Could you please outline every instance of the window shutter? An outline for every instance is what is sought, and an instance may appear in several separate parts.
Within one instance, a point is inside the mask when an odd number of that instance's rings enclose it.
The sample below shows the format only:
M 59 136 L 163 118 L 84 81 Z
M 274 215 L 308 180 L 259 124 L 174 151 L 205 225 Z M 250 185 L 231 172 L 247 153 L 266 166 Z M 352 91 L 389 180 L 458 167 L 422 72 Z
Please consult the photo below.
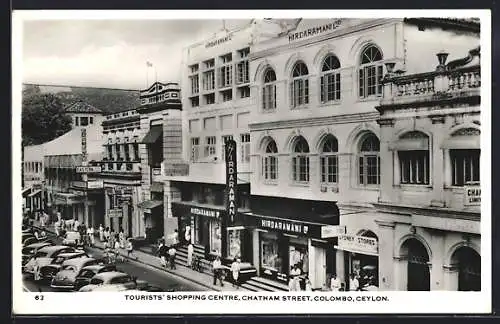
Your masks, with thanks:
M 359 175 L 359 182 L 360 184 L 364 184 L 364 177 L 363 162 L 364 164 L 363 158 L 364 157 L 360 156 L 358 161 Z
M 382 88 L 383 70 L 383 66 L 381 65 L 380 64 L 377 68 L 377 93 L 378 95 L 382 95 Z
M 320 79 L 320 94 L 321 98 L 320 99 L 323 104 L 326 100 L 325 99 L 326 95 L 326 91 L 324 81 L 324 77 L 323 75 Z
M 336 99 L 339 100 L 340 100 L 341 94 L 340 95 L 341 90 L 340 77 L 340 73 L 337 73 L 335 77 L 336 77 Z
M 359 96 L 363 98 L 365 96 L 364 89 L 364 69 L 359 69 Z
M 276 108 L 276 85 L 272 85 L 271 87 L 272 91 L 272 98 L 274 98 L 274 100 L 272 104 L 272 107 L 273 109 Z

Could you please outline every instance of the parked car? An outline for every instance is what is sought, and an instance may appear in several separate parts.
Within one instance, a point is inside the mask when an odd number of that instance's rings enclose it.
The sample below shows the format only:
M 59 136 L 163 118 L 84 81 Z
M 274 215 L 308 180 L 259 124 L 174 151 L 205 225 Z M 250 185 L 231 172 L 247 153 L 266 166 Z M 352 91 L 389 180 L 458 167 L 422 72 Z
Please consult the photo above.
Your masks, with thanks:
M 84 267 L 98 265 L 100 262 L 93 258 L 81 257 L 67 260 L 63 262 L 59 272 L 56 273 L 51 282 L 51 287 L 58 289 L 73 289 L 75 284 L 76 277 Z
M 22 265 L 24 266 L 35 254 L 37 252 L 41 249 L 47 246 L 52 246 L 53 244 L 54 243 L 47 241 L 43 241 L 45 242 L 39 242 L 27 245 L 28 246 L 23 247 L 22 252 Z
M 88 285 L 93 277 L 98 274 L 108 272 L 116 272 L 117 270 L 116 265 L 112 264 L 106 264 L 102 263 L 102 264 L 87 266 L 83 267 L 80 271 L 75 277 L 74 290 L 78 291 L 81 287 Z
M 73 251 L 75 252 L 63 253 L 59 254 L 56 258 L 54 258 L 50 264 L 46 265 L 40 267 L 40 274 L 42 279 L 47 279 L 51 280 L 55 275 L 61 269 L 64 262 L 71 259 L 82 258 L 87 258 L 90 256 L 84 251 Z
M 113 271 L 115 272 L 107 272 L 98 274 L 92 278 L 89 284 L 79 289 L 80 292 L 103 291 L 120 291 L 134 289 L 139 289 L 148 285 L 147 282 L 138 280 L 134 277 L 122 272 Z
M 70 246 L 76 246 L 80 243 L 82 242 L 81 239 L 81 235 L 79 232 L 73 231 L 67 231 L 64 236 L 64 238 L 62 242 L 62 244 Z
M 33 268 L 35 264 L 34 257 L 37 256 L 37 262 L 40 267 L 50 264 L 57 256 L 63 253 L 70 253 L 76 250 L 72 247 L 61 245 L 55 246 L 47 246 L 38 250 L 34 256 L 29 260 L 23 268 L 25 272 L 33 274 Z

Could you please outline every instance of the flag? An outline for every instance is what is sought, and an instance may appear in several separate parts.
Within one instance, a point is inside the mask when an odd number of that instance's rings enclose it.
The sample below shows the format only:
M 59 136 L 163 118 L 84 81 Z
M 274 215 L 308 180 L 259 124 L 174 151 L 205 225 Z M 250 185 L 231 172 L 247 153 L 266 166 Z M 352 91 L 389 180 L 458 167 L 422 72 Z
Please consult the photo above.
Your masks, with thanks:
M 147 61 L 146 63 L 147 67 L 153 67 L 153 64 L 151 62 Z

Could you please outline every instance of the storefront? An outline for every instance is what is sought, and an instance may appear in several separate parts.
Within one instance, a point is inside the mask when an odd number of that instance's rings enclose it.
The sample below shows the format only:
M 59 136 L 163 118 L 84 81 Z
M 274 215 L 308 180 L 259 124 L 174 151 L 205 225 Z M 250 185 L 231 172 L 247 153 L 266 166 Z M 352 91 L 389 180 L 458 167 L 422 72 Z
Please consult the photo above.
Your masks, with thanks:
M 156 243 L 156 241 L 164 236 L 164 225 L 163 200 L 148 200 L 142 202 L 138 204 L 138 208 L 140 208 L 142 212 L 142 217 L 144 221 L 145 230 L 145 234 L 147 239 L 150 243 Z

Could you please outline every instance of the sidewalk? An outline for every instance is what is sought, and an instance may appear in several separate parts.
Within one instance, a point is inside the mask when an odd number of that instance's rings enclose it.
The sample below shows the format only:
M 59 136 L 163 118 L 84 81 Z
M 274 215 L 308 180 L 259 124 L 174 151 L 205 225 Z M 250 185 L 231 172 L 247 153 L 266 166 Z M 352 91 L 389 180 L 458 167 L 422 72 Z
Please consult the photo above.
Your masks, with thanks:
M 177 269 L 175 270 L 166 269 L 161 267 L 159 258 L 149 253 L 144 252 L 140 250 L 134 250 L 134 253 L 139 259 L 129 258 L 124 254 L 124 258 L 146 265 L 153 267 L 157 269 L 193 282 L 199 285 L 203 286 L 212 291 L 251 291 L 242 287 L 237 289 L 231 285 L 233 284 L 224 280 L 224 286 L 216 285 L 218 286 L 213 285 L 213 278 L 212 274 L 197 272 L 183 265 L 176 264 Z M 94 247 L 99 249 L 104 250 L 104 243 L 99 241 L 99 240 L 96 236 Z M 54 225 L 52 224 L 45 227 L 44 230 L 48 233 L 54 233 L 55 235 Z M 39 228 L 39 222 L 35 221 L 34 220 L 33 227 Z

